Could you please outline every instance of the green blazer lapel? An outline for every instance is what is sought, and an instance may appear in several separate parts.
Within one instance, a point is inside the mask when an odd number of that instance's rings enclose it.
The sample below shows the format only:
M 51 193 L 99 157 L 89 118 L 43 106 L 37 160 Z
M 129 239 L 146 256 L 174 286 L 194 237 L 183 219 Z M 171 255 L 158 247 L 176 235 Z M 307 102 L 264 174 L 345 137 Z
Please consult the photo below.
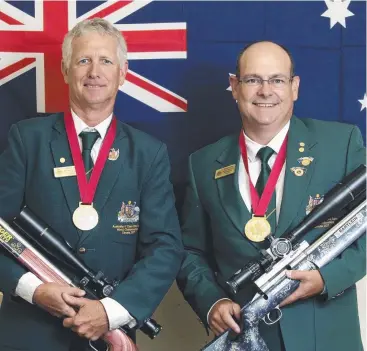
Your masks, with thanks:
M 288 136 L 285 178 L 283 192 L 282 201 L 278 225 L 276 229 L 275 236 L 279 236 L 283 235 L 294 219 L 299 211 L 306 211 L 300 207 L 306 197 L 307 191 L 311 181 L 317 161 L 316 155 L 317 153 L 317 143 L 308 129 L 302 121 L 294 116 L 292 116 Z
M 54 164 L 52 168 L 73 166 L 74 164 L 72 158 L 66 133 L 62 114 L 60 114 L 60 118 L 56 121 L 53 127 L 55 131 L 55 138 L 51 141 L 50 145 L 52 154 L 53 154 Z M 80 201 L 80 197 L 79 192 L 76 176 L 69 176 L 65 177 L 61 177 L 59 178 L 66 201 L 69 208 L 71 218 L 73 213 L 78 206 Z M 75 226 L 75 229 L 80 237 L 81 233 Z M 53 173 L 53 168 L 49 170 Z
M 227 147 L 216 160 L 215 171 L 228 166 L 235 165 L 235 172 L 233 173 L 216 179 L 220 201 L 224 211 L 230 219 L 235 227 L 239 232 L 239 233 L 246 241 L 244 234 L 244 227 L 246 223 L 251 217 L 251 215 L 246 206 L 239 191 L 238 176 L 238 168 L 240 157 L 239 148 L 237 140 L 237 136 L 234 136 Z M 248 240 L 254 247 L 258 248 L 256 244 Z

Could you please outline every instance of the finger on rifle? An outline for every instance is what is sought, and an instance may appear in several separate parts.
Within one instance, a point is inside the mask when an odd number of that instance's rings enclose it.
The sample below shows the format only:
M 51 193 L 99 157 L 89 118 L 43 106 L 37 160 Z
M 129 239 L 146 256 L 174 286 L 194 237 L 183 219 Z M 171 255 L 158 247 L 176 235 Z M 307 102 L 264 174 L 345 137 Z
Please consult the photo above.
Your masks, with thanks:
M 63 292 L 62 295 L 62 297 L 66 303 L 70 306 L 76 307 L 78 308 L 82 307 L 85 303 L 85 300 L 79 297 L 70 296 L 68 293 Z
M 223 321 L 227 327 L 227 328 L 231 328 L 234 332 L 239 333 L 240 333 L 240 328 L 238 324 L 236 323 L 231 314 L 227 309 L 225 312 L 223 312 L 221 316 Z
M 233 315 L 237 318 L 235 319 L 240 320 L 241 316 L 241 309 L 240 305 L 239 305 L 235 303 L 232 304 Z
M 86 292 L 84 290 L 74 287 L 68 287 L 68 288 L 64 290 L 64 292 L 71 296 L 79 297 L 83 297 L 84 296 Z
M 210 327 L 212 331 L 213 331 L 216 336 L 217 336 L 221 334 L 225 331 L 225 326 L 223 323 L 223 328 L 219 323 L 213 322 Z
M 303 280 L 307 279 L 309 271 L 291 270 L 287 270 L 286 272 L 286 276 L 290 279 L 295 280 Z
M 298 300 L 302 298 L 303 296 L 303 292 L 302 288 L 298 287 L 296 291 L 289 296 L 279 304 L 279 307 L 282 307 L 289 304 L 293 303 Z

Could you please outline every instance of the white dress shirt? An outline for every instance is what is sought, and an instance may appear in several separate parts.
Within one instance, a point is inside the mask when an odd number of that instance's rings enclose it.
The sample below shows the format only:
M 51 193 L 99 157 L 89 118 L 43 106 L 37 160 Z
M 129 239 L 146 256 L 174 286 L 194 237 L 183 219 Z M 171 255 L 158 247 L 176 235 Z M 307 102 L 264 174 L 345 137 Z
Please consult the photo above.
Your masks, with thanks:
M 261 172 L 261 160 L 255 156 L 262 147 L 269 146 L 275 151 L 268 161 L 268 165 L 272 169 L 283 142 L 289 130 L 290 123 L 289 121 L 267 145 L 262 145 L 257 143 L 244 134 L 248 159 L 248 167 L 251 180 L 254 187 Z M 238 171 L 238 181 L 240 194 L 249 212 L 251 213 L 251 199 L 249 182 L 249 178 L 243 162 L 241 153 L 240 152 Z M 283 192 L 286 164 L 284 164 L 276 184 L 276 220 L 278 223 Z M 223 300 L 227 299 L 226 297 L 215 302 L 210 309 L 207 315 L 207 320 L 210 313 L 215 304 Z
M 124 325 L 128 324 L 129 328 L 136 325 L 136 320 L 131 316 L 127 310 L 114 299 L 106 297 L 100 300 L 104 307 L 108 318 L 110 331 Z M 110 116 L 95 127 L 90 127 L 86 124 L 72 111 L 71 111 L 81 151 L 82 147 L 82 142 L 79 134 L 83 131 L 98 131 L 100 136 L 95 143 L 91 151 L 91 157 L 94 164 L 97 158 L 104 139 L 113 116 L 112 113 Z M 18 282 L 15 293 L 30 303 L 33 303 L 33 295 L 38 286 L 42 284 L 42 281 L 32 273 L 28 272 L 23 275 Z

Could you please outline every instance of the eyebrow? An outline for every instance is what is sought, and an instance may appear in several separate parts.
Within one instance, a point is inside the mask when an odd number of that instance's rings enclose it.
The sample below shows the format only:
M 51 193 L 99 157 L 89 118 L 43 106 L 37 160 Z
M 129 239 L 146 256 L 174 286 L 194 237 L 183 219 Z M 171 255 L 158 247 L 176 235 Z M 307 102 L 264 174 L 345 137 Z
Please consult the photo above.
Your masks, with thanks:
M 282 73 L 275 73 L 277 74 L 273 74 L 268 77 L 269 79 L 279 77 L 286 77 L 288 76 Z M 241 77 L 243 78 L 247 78 L 252 77 L 259 78 L 263 79 L 261 78 L 263 77 L 257 74 L 247 74 Z

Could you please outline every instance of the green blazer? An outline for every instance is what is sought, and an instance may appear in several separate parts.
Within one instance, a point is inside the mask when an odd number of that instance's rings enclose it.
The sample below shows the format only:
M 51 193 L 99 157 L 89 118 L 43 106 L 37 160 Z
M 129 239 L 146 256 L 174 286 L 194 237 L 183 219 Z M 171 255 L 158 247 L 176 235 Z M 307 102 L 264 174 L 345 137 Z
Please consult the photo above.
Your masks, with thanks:
M 94 270 L 102 270 L 109 278 L 116 278 L 122 281 L 112 297 L 128 310 L 139 323 L 151 316 L 173 282 L 179 269 L 184 254 L 172 187 L 170 180 L 170 166 L 166 146 L 153 138 L 119 121 L 113 148 L 120 153 L 116 160 L 107 160 L 95 196 L 94 205 L 100 216 L 99 224 L 93 230 L 82 232 L 72 224 L 72 214 L 80 202 L 76 176 L 54 178 L 53 168 L 73 165 L 62 114 L 56 114 L 47 117 L 24 120 L 11 127 L 8 147 L 0 157 L 0 216 L 6 220 L 13 218 L 25 204 L 72 245 L 78 255 Z M 56 318 L 20 298 L 14 298 L 13 293 L 19 279 L 26 271 L 0 248 L 0 290 L 4 292 L 4 298 L 0 312 L 0 351 L 9 350 L 68 351 L 72 332 L 62 327 L 62 320 Z M 133 223 L 121 222 L 121 203 L 130 204 L 141 209 Z
M 178 283 L 185 297 L 202 321 L 207 325 L 207 314 L 211 306 L 218 300 L 229 296 L 223 288 L 225 280 L 249 261 L 258 258 L 260 247 L 246 239 L 243 233 L 244 225 L 251 217 L 240 195 L 238 185 L 238 165 L 240 158 L 238 143 L 238 134 L 226 137 L 211 145 L 207 146 L 191 155 L 189 163 L 189 183 L 183 210 L 182 227 L 183 239 L 187 254 L 178 277 Z M 360 132 L 357 127 L 345 124 L 326 122 L 309 119 L 299 119 L 293 116 L 290 125 L 286 162 L 285 183 L 279 220 L 275 236 L 279 236 L 295 227 L 305 216 L 310 196 L 323 195 L 343 177 L 365 161 L 365 150 Z M 321 269 L 328 293 L 325 298 L 317 297 L 297 302 L 284 308 L 280 326 L 287 351 L 329 351 L 362 350 L 358 315 L 355 283 L 365 275 L 365 235 L 354 245 L 345 251 L 340 257 Z M 307 166 L 304 176 L 297 176 L 289 169 L 302 166 L 297 160 L 302 157 L 313 157 L 313 162 Z M 216 179 L 214 177 L 216 170 L 233 164 L 237 165 L 235 173 Z M 246 287 L 237 298 L 237 302 L 242 303 L 253 296 L 254 291 Z M 310 230 L 305 239 L 311 241 L 326 228 Z M 299 143 L 304 143 L 303 152 L 301 147 Z

